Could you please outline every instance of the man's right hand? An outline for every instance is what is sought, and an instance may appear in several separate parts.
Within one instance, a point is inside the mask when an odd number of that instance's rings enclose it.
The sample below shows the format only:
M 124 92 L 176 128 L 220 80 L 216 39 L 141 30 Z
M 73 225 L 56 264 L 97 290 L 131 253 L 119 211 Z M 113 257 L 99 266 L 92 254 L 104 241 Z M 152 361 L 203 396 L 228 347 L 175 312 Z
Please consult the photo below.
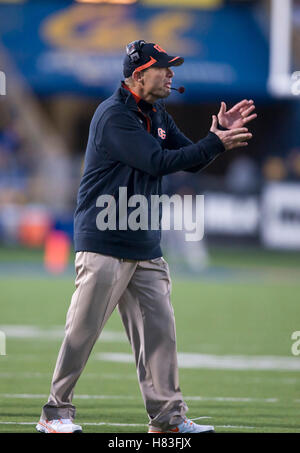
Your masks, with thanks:
M 217 117 L 213 114 L 212 121 L 212 125 L 210 131 L 214 133 L 219 137 L 223 144 L 226 150 L 234 149 L 234 148 L 246 146 L 248 145 L 247 140 L 251 139 L 252 135 L 247 128 L 239 128 L 223 131 L 218 129 L 218 122 Z

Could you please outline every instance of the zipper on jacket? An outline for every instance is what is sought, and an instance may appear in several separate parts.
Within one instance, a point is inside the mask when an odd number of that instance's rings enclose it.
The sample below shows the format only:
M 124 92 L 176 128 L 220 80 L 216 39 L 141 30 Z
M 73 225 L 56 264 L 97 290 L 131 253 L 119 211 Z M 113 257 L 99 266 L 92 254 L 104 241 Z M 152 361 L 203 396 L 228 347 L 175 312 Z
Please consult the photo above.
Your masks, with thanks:
M 143 112 L 140 108 L 141 107 L 137 106 L 139 111 L 143 116 L 146 120 L 147 126 L 147 130 L 150 134 L 151 132 L 151 121 L 149 117 L 145 114 Z

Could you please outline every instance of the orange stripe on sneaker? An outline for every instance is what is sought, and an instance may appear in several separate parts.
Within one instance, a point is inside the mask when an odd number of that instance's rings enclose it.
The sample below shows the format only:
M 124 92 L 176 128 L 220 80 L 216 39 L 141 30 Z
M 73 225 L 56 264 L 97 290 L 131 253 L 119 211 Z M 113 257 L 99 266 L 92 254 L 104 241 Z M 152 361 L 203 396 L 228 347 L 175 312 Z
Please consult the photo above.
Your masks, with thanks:
M 57 433 L 57 431 L 56 431 L 52 428 L 41 422 L 39 422 L 39 424 L 46 428 L 48 430 L 52 433 Z
M 41 422 L 39 422 L 39 424 L 46 428 L 46 429 L 50 431 L 50 433 L 57 433 L 61 434 L 60 432 L 55 430 L 49 426 L 46 426 L 48 425 Z M 72 431 L 68 432 L 63 432 L 66 433 L 72 433 Z
M 167 431 L 159 431 L 149 430 L 148 433 L 173 433 L 173 432 L 175 433 L 179 432 L 179 428 L 177 427 L 174 428 Z

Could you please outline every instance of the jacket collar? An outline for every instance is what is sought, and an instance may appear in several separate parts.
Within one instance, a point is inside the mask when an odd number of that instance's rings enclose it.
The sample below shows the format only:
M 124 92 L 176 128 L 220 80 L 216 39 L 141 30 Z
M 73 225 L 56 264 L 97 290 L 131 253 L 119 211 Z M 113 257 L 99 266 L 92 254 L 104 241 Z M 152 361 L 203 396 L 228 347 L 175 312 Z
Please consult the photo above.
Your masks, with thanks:
M 127 105 L 130 110 L 138 111 L 142 110 L 142 112 L 147 114 L 151 112 L 152 111 L 156 111 L 155 106 L 155 104 L 151 104 L 145 101 L 138 96 L 134 93 L 125 85 L 124 81 L 122 81 L 121 85 L 115 94 Z

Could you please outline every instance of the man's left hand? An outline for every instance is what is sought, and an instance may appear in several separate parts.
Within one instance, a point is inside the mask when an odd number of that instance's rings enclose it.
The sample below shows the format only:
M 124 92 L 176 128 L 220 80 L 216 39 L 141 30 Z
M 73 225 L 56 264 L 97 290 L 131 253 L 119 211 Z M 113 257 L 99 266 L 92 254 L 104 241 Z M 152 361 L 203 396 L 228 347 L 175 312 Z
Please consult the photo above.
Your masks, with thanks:
M 226 111 L 227 108 L 225 102 L 221 102 L 221 106 L 218 115 L 218 121 L 220 125 L 228 129 L 232 129 L 244 127 L 244 125 L 256 118 L 257 114 L 252 112 L 255 110 L 255 106 L 253 100 L 248 100 L 244 99 L 235 105 L 228 111 Z

